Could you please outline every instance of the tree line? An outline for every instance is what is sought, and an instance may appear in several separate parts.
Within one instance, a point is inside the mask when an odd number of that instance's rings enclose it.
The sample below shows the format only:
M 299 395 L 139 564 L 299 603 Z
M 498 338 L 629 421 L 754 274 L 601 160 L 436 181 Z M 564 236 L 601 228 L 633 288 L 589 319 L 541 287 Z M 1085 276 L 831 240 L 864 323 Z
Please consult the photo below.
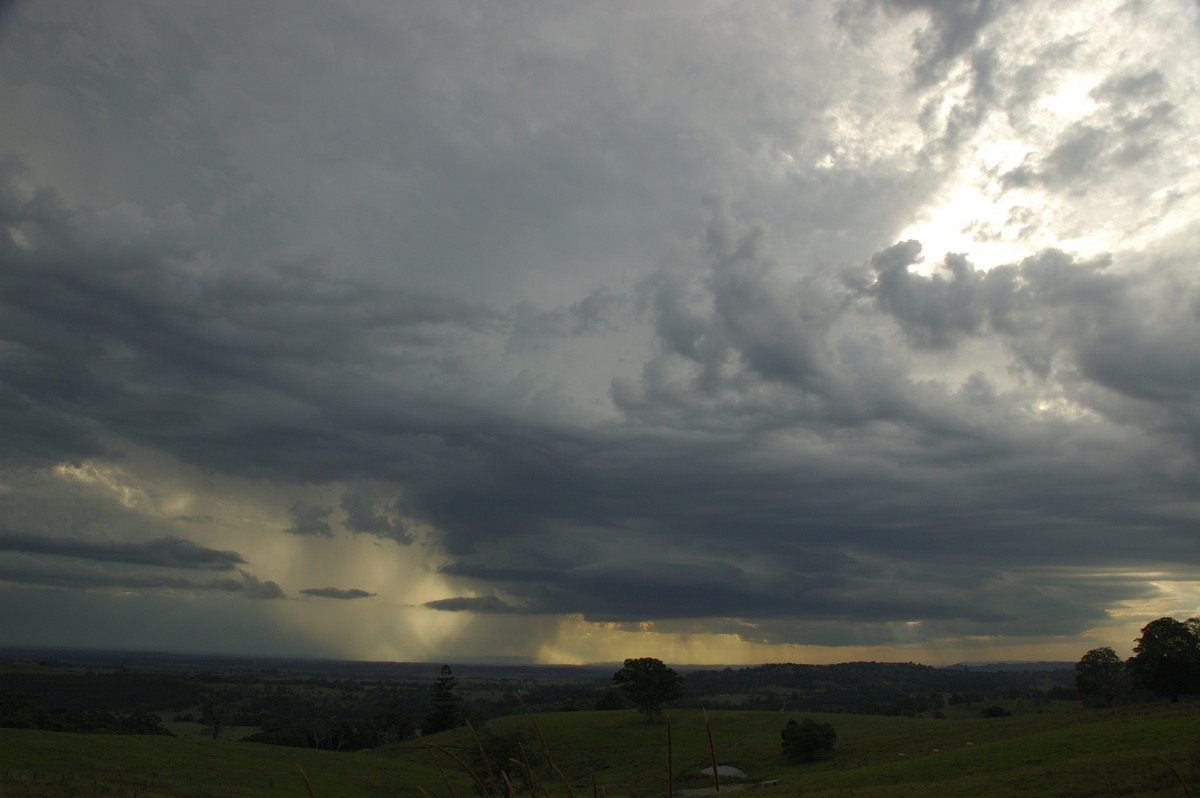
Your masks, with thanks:
M 1116 701 L 1144 691 L 1176 703 L 1182 695 L 1200 693 L 1200 618 L 1192 617 L 1183 622 L 1170 617 L 1162 617 L 1145 625 L 1135 643 L 1132 656 L 1123 662 L 1113 649 L 1107 646 L 1089 650 L 1075 666 L 1077 689 L 1082 696 L 1095 696 L 1109 707 Z

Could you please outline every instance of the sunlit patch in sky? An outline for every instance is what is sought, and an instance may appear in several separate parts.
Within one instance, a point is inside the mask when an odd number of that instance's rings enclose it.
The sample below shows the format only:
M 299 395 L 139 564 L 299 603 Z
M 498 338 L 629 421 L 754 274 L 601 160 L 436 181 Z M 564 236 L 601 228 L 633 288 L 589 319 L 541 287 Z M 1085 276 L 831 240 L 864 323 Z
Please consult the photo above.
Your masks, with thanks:
M 1101 82 L 1101 75 L 1084 72 L 1069 72 L 1061 77 L 1055 90 L 1039 98 L 1036 104 L 1038 110 L 1042 112 L 1041 124 L 1045 125 L 1051 133 L 1059 133 L 1071 124 L 1087 117 L 1099 109 L 1092 94 Z M 1055 121 L 1050 123 L 1046 116 Z
M 977 268 L 986 270 L 1007 263 L 1014 263 L 1036 251 L 1036 240 L 1028 240 L 1022 231 L 1011 232 L 1011 208 L 1006 208 L 968 182 L 951 187 L 936 205 L 920 213 L 922 220 L 900 232 L 898 240 L 919 240 L 925 254 L 925 262 L 912 269 L 919 273 L 930 273 L 947 254 L 963 254 Z
M 17 226 L 12 226 L 7 229 L 7 233 L 13 242 L 21 249 L 30 249 L 30 244 L 23 233 Z
M 135 508 L 147 502 L 148 497 L 141 488 L 128 484 L 128 479 L 119 466 L 107 463 L 84 462 L 79 464 L 63 463 L 56 465 L 51 471 L 60 478 L 68 481 L 97 486 L 102 490 L 115 496 L 122 506 L 129 508 Z

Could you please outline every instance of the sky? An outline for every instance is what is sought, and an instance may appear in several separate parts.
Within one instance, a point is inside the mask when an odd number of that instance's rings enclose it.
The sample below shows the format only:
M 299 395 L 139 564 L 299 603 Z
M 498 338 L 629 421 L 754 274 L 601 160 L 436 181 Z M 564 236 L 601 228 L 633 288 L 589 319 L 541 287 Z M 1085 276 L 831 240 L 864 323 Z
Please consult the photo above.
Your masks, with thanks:
M 645 655 L 680 664 L 1069 660 L 1106 644 L 1126 656 L 1145 622 L 1200 614 L 1200 5 L 1194 0 L 946 0 L 555 2 L 236 0 L 43 0 L 3 5 L 0 32 L 0 644 L 423 661 L 609 662 Z

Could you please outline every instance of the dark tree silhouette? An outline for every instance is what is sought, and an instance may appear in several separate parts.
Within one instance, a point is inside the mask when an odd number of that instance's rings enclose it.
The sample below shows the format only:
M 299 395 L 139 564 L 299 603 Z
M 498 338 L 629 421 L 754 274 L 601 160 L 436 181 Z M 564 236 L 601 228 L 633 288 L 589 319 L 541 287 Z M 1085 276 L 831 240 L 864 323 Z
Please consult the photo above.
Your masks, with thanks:
M 432 693 L 433 710 L 424 720 L 421 725 L 421 734 L 432 734 L 458 727 L 460 701 L 456 691 L 457 681 L 448 665 L 443 665 L 434 685 Z
M 620 710 L 626 708 L 626 703 L 624 698 L 618 690 L 610 689 L 605 691 L 603 695 L 595 701 L 594 709 L 600 711 Z
M 216 694 L 209 694 L 203 700 L 201 707 L 201 722 L 207 726 L 212 739 L 217 740 L 231 713 L 230 705 L 220 696 Z
M 789 758 L 800 761 L 812 761 L 833 750 L 836 743 L 837 736 L 832 724 L 820 723 L 811 719 L 806 719 L 799 723 L 791 719 L 781 733 L 783 753 Z
M 1119 695 L 1128 691 L 1131 682 L 1125 665 L 1112 648 L 1108 646 L 1087 651 L 1075 666 L 1077 687 L 1081 696 L 1096 695 L 1105 701 L 1106 706 L 1111 707 L 1115 698 Z
M 1191 618 L 1186 621 L 1179 621 L 1170 617 L 1162 617 L 1144 626 L 1134 648 L 1134 656 L 1128 661 L 1129 668 L 1138 682 L 1157 695 L 1168 697 L 1172 703 L 1177 702 L 1180 695 L 1200 691 L 1200 618 Z
M 663 704 L 684 695 L 683 677 L 659 659 L 648 658 L 624 659 L 623 667 L 613 674 L 613 680 L 621 690 L 625 692 L 636 705 L 639 711 L 645 714 L 647 723 L 652 722 L 653 714 L 661 710 Z
M 389 745 L 411 736 L 413 729 L 412 721 L 405 715 L 398 700 L 393 698 L 389 705 L 375 714 L 372 719 L 369 728 L 374 736 L 373 747 Z

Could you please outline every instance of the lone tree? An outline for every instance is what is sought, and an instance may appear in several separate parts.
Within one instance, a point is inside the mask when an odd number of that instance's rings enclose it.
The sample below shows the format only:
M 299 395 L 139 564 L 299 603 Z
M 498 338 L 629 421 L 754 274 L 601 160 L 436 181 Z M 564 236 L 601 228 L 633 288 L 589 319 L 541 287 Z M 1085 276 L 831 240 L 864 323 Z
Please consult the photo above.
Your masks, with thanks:
M 791 719 L 781 732 L 783 753 L 788 758 L 799 761 L 812 761 L 823 755 L 832 752 L 836 743 L 837 735 L 831 724 L 818 722 L 811 719 L 806 719 L 799 723 Z
M 201 722 L 207 726 L 207 730 L 213 740 L 218 739 L 231 713 L 231 708 L 225 699 L 218 694 L 209 694 L 204 697 L 201 707 Z
M 1107 707 L 1111 707 L 1116 696 L 1129 691 L 1130 681 L 1125 665 L 1112 648 L 1108 646 L 1087 651 L 1075 666 L 1077 687 L 1081 696 L 1095 695 L 1103 699 Z
M 1174 704 L 1182 694 L 1200 691 L 1200 618 L 1191 618 L 1186 621 L 1178 621 L 1170 617 L 1162 617 L 1144 626 L 1134 648 L 1134 655 L 1129 661 L 1129 668 L 1138 682 L 1158 695 L 1167 697 Z
M 625 692 L 636 705 L 639 711 L 645 713 L 647 723 L 652 723 L 653 713 L 661 711 L 662 704 L 684 695 L 683 677 L 657 658 L 625 658 L 622 668 L 613 674 L 613 680 L 621 690 Z
M 459 717 L 459 697 L 456 691 L 457 681 L 448 665 L 443 665 L 433 687 L 432 694 L 433 711 L 421 722 L 421 734 L 432 734 L 457 728 Z

